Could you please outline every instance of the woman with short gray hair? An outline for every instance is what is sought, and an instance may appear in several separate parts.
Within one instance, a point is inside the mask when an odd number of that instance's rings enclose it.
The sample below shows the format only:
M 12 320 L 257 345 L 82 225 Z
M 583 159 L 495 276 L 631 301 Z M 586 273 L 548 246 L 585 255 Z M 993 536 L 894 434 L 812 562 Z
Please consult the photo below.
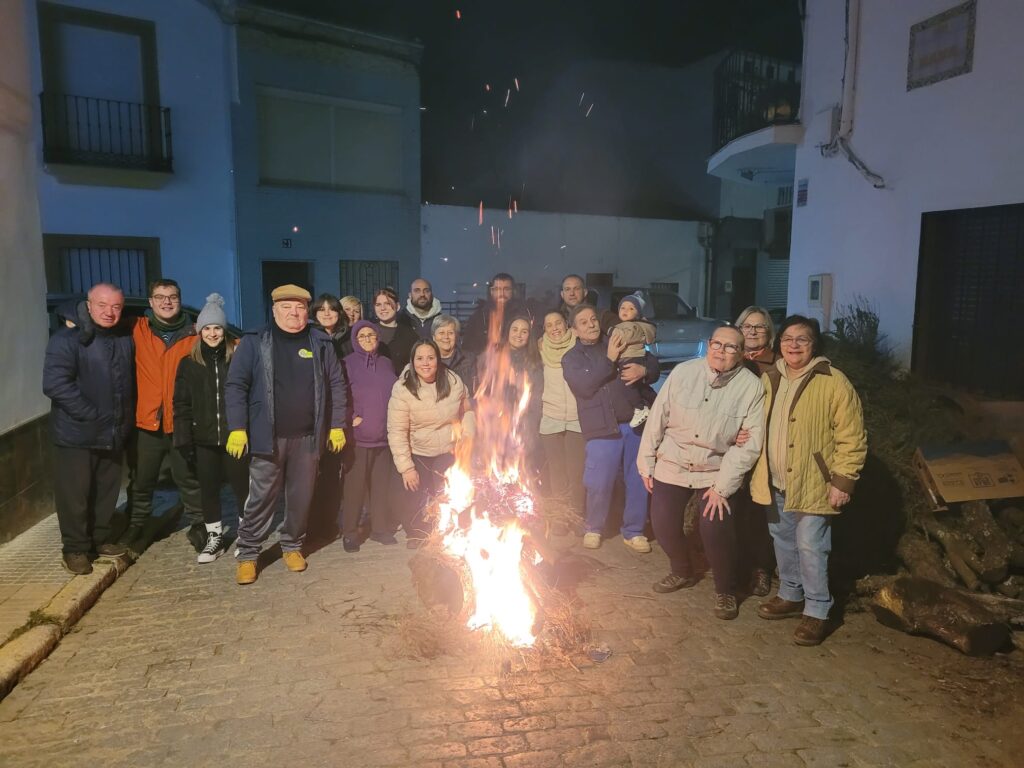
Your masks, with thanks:
M 432 339 L 436 343 L 441 354 L 441 360 L 449 370 L 454 371 L 463 381 L 472 397 L 475 387 L 475 365 L 473 359 L 462 351 L 459 344 L 461 329 L 461 322 L 453 315 L 442 313 L 433 319 L 431 326 Z

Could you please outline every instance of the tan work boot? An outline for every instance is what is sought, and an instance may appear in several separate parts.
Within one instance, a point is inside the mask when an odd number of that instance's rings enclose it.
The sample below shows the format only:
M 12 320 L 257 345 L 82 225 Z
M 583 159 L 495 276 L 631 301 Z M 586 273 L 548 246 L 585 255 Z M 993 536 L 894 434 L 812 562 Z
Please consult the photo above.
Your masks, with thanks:
M 652 548 L 647 538 L 641 535 L 630 538 L 623 538 L 623 542 L 626 547 L 635 552 L 643 554 L 650 553 Z
M 285 551 L 282 556 L 285 565 L 289 571 L 296 572 L 301 572 L 307 569 L 307 562 L 301 553 L 297 551 Z
M 765 602 L 760 605 L 757 610 L 758 615 L 762 618 L 771 620 L 782 619 L 793 617 L 798 617 L 802 615 L 804 606 L 804 601 L 789 601 L 782 599 L 778 595 Z
M 238 563 L 236 571 L 236 582 L 240 585 L 246 585 L 254 583 L 257 579 L 257 566 L 256 561 L 244 560 Z

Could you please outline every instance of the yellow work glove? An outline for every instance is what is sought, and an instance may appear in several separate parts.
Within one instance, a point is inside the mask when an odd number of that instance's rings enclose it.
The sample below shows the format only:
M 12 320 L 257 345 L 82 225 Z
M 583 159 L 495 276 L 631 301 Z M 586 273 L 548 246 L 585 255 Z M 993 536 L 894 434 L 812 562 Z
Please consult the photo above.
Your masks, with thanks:
M 329 450 L 333 453 L 340 453 L 346 444 L 346 438 L 343 429 L 339 428 L 330 429 L 328 440 L 328 444 Z
M 227 453 L 236 459 L 240 459 L 246 451 L 248 444 L 247 434 L 245 430 L 235 430 L 230 432 L 226 446 Z

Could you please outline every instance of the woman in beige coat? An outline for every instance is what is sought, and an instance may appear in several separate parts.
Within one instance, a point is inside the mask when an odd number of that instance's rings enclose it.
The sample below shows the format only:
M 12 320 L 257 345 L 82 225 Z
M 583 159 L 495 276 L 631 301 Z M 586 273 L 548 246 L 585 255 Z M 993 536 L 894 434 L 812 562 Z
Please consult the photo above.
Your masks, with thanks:
M 437 345 L 431 340 L 420 339 L 412 345 L 411 361 L 394 385 L 388 407 L 388 441 L 400 479 L 393 498 L 404 522 L 408 548 L 420 547 L 428 532 L 423 513 L 429 498 L 443 489 L 444 473 L 453 465 L 455 444 L 461 435 L 472 436 L 473 422 L 467 390 L 461 378 L 443 364 Z

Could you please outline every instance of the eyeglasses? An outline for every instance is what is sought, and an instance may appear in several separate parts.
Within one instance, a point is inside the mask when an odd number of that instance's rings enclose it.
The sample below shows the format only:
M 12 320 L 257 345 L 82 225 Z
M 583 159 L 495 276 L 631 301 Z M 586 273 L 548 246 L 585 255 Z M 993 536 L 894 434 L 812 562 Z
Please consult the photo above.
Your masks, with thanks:
M 368 341 L 375 340 L 379 337 L 376 333 L 370 332 L 363 332 L 358 334 L 356 338 L 361 341 Z
M 151 296 L 152 300 L 158 303 L 172 303 L 172 304 L 180 302 L 180 294 L 169 295 L 159 294 L 155 294 Z
M 707 344 L 711 350 L 718 351 L 723 350 L 731 354 L 738 354 L 741 348 L 737 345 L 732 343 L 724 343 L 718 340 L 712 340 Z
M 791 337 L 787 336 L 780 339 L 780 344 L 793 345 L 799 347 L 806 347 L 812 343 L 812 339 L 804 336 L 796 337 Z
M 758 333 L 768 330 L 768 326 L 764 324 L 744 324 L 739 327 L 745 333 Z

